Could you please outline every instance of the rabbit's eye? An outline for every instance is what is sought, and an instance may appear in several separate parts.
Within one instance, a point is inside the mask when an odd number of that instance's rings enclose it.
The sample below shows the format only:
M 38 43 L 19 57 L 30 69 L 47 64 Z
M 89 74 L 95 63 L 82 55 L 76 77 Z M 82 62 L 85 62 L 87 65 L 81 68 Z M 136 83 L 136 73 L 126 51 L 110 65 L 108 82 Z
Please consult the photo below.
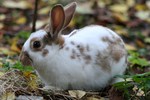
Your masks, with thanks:
M 39 41 L 34 41 L 33 44 L 33 48 L 37 48 L 41 47 L 41 42 Z

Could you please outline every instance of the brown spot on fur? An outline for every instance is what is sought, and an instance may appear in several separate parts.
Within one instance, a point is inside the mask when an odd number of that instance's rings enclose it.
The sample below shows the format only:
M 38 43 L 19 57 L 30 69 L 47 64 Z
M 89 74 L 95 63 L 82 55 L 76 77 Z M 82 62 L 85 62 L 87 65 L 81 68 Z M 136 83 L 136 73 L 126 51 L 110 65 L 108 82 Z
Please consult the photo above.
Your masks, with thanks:
M 113 36 L 111 40 L 109 37 L 103 37 L 102 39 L 103 41 L 108 43 L 108 45 L 109 45 L 107 49 L 110 50 L 110 55 L 117 63 L 125 54 L 126 56 L 126 51 L 124 47 L 124 45 L 121 39 L 117 37 L 115 37 Z
M 112 57 L 117 63 L 126 53 L 127 52 L 123 49 L 122 48 L 122 47 L 115 45 L 113 46 L 112 44 L 110 47 L 112 51 L 111 52 Z
M 75 59 L 76 57 L 76 53 L 74 49 L 72 49 L 72 52 L 71 59 Z
M 54 40 L 52 39 L 46 34 L 43 39 L 44 43 L 49 45 L 53 45 L 51 44 L 54 43 L 60 46 L 60 50 L 61 49 L 64 47 L 64 43 L 65 41 L 63 37 L 61 35 L 59 36 Z
M 67 47 L 64 49 L 68 51 L 69 49 L 69 47 Z
M 60 36 L 53 42 L 55 43 L 59 45 L 60 45 L 60 46 L 62 49 L 65 41 L 63 37 L 61 36 Z
M 44 49 L 42 53 L 43 56 L 45 56 L 50 52 L 46 49 Z
M 75 44 L 72 40 L 71 43 L 72 45 L 76 45 Z
M 89 64 L 91 60 L 91 56 L 89 55 L 85 55 L 84 58 L 86 62 L 84 63 Z
M 98 54 L 95 56 L 97 57 L 96 60 L 96 64 L 100 66 L 104 71 L 110 72 L 111 71 L 110 62 L 109 64 L 110 58 L 108 53 L 107 52 L 109 51 L 105 51 L 105 53 L 101 54 L 99 51 Z M 106 54 L 108 55 L 103 55 Z
M 80 45 L 77 45 L 77 47 L 79 50 L 82 55 L 84 51 L 84 47 Z

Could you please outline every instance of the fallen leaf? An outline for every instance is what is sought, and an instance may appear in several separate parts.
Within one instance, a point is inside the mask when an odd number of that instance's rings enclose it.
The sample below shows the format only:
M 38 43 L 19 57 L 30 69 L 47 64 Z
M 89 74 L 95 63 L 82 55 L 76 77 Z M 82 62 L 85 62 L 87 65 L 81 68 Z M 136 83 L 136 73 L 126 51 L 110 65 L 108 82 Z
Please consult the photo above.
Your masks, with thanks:
M 126 0 L 126 4 L 130 7 L 134 6 L 135 4 L 135 0 Z
M 33 4 L 30 3 L 26 0 L 12 1 L 14 0 L 7 0 L 3 1 L 3 6 L 7 8 L 16 8 L 25 9 L 32 8 Z
M 12 39 L 12 44 L 10 48 L 11 50 L 16 52 L 19 53 L 20 53 L 20 50 L 17 46 L 17 41 L 20 40 L 16 37 Z
M 12 51 L 11 52 L 8 48 L 2 47 L 0 47 L 0 54 L 4 55 L 2 54 L 7 55 L 11 56 L 9 55 L 15 55 L 17 53 Z
M 92 3 L 90 2 L 87 2 L 83 3 L 78 3 L 78 5 L 76 11 L 77 13 L 82 14 L 93 14 L 92 5 Z
M 150 17 L 150 11 L 139 11 L 135 13 L 135 17 L 136 16 L 141 19 L 144 20 L 149 19 Z
M 127 15 L 119 13 L 113 13 L 113 16 L 117 21 L 122 22 L 127 22 L 129 19 Z
M 1 100 L 15 100 L 16 97 L 14 92 L 7 92 L 3 94 L 1 98 Z
M 70 90 L 68 91 L 70 96 L 81 99 L 86 93 L 85 91 L 79 90 Z
M 125 48 L 128 50 L 137 50 L 137 48 L 131 45 L 127 44 L 125 44 Z
M 145 43 L 149 43 L 150 45 L 150 37 L 148 37 L 144 39 L 144 41 Z
M 36 29 L 38 29 L 45 25 L 49 22 L 49 19 L 44 19 L 46 20 L 37 20 L 36 25 Z M 30 27 L 32 27 L 32 23 L 31 22 Z
M 4 75 L 5 73 L 0 71 L 0 77 Z M 1 69 L 1 64 L 0 67 Z
M 147 10 L 147 9 L 146 5 L 142 4 L 137 4 L 136 3 L 135 8 L 137 11 Z
M 2 23 L 0 23 L 0 28 L 1 30 L 4 26 L 4 24 Z
M 3 21 L 6 17 L 6 15 L 4 14 L 0 14 L 0 21 Z
M 27 20 L 26 17 L 21 17 L 15 21 L 17 22 L 15 23 L 20 24 L 25 24 Z
M 126 13 L 128 9 L 128 6 L 124 4 L 117 4 L 110 6 L 110 10 L 114 11 L 112 12 L 122 13 Z
M 42 15 L 46 14 L 47 15 L 50 11 L 50 7 L 48 6 L 49 7 L 45 7 L 41 9 L 40 9 L 38 13 Z
M 26 71 L 22 73 L 24 74 L 23 75 L 28 79 L 28 86 L 34 90 L 36 90 L 38 87 L 37 80 L 37 76 L 32 73 L 33 72 Z
M 136 43 L 139 47 L 144 48 L 145 46 L 145 44 L 140 40 L 136 40 Z

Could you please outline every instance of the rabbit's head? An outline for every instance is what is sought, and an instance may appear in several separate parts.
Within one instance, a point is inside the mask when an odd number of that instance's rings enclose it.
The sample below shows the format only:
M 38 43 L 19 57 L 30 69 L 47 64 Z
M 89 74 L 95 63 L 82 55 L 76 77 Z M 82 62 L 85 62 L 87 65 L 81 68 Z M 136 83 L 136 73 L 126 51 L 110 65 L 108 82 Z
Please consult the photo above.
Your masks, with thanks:
M 54 46 L 55 48 L 59 47 L 60 49 L 64 42 L 65 41 L 61 35 L 62 30 L 65 29 L 70 22 L 74 14 L 76 6 L 76 3 L 74 2 L 64 7 L 63 6 L 59 4 L 54 6 L 51 11 L 50 14 L 50 20 L 49 24 L 45 27 L 45 29 L 37 31 L 31 34 L 30 36 L 23 46 L 20 56 L 20 60 L 23 64 L 24 65 L 32 65 L 36 62 L 43 60 L 47 56 L 52 56 L 54 52 L 51 51 L 57 51 L 56 50 L 56 49 L 54 50 Z

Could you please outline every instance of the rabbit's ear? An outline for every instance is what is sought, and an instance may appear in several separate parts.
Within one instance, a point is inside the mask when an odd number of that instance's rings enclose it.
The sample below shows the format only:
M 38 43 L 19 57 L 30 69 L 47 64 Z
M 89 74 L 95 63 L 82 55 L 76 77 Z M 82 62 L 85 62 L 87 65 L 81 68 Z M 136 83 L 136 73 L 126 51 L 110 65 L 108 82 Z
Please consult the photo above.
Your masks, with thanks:
M 58 4 L 59 5 L 54 6 L 51 11 L 50 14 L 50 24 L 49 29 L 50 27 L 50 32 L 47 33 L 53 38 L 56 38 L 62 29 L 64 25 L 65 17 L 65 13 L 63 8 L 62 5 Z
M 63 29 L 67 27 L 73 17 L 74 13 L 75 13 L 76 5 L 77 5 L 76 2 L 73 2 L 64 7 L 65 15 L 65 21 Z

